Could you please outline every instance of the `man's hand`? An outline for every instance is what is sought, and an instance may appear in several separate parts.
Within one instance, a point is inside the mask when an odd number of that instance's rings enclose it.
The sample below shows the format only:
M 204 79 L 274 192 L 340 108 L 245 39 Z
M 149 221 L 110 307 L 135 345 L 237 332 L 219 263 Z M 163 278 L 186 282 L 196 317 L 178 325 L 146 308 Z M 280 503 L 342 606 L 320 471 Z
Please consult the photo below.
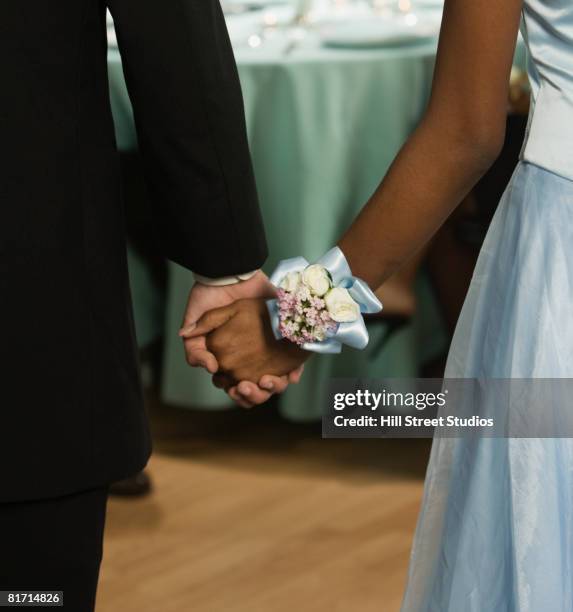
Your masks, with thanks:
M 207 350 L 214 354 L 219 367 L 213 378 L 214 384 L 229 391 L 242 381 L 257 383 L 266 375 L 285 376 L 298 371 L 296 375 L 300 375 L 299 368 L 310 354 L 289 341 L 277 341 L 273 335 L 266 306 L 263 299 L 242 299 L 224 307 L 207 312 L 198 322 L 194 330 L 189 333 L 188 337 L 207 335 L 206 344 Z
M 275 296 L 275 289 L 263 272 L 259 271 L 248 280 L 231 285 L 223 286 L 214 286 L 197 283 L 193 286 L 189 296 L 183 323 L 180 335 L 183 339 L 187 362 L 194 367 L 203 367 L 213 375 L 218 369 L 218 364 L 214 354 L 207 349 L 205 334 L 195 337 L 186 337 L 196 328 L 196 323 L 206 311 L 228 305 L 239 299 L 250 297 L 271 298 Z M 229 395 L 235 402 L 244 407 L 251 407 L 256 404 L 265 403 L 273 393 L 281 393 L 287 388 L 289 384 L 298 382 L 302 373 L 302 368 L 294 371 L 288 376 L 277 376 L 265 375 L 261 380 L 259 385 L 245 381 L 238 386 L 228 389 Z
M 301 365 L 287 376 L 279 377 L 265 374 L 257 384 L 247 381 L 243 381 L 227 390 L 228 395 L 240 406 L 247 409 L 267 401 L 270 396 L 275 393 L 279 394 L 284 392 L 290 384 L 298 384 L 304 371 L 304 365 Z
M 194 367 L 203 367 L 213 374 L 217 371 L 218 365 L 215 356 L 207 349 L 205 334 L 191 338 L 187 337 L 189 333 L 195 329 L 197 322 L 207 311 L 229 305 L 237 300 L 247 298 L 271 298 L 275 296 L 275 289 L 263 272 L 257 271 L 255 275 L 249 279 L 235 284 L 223 286 L 213 286 L 196 283 L 190 292 L 180 335 L 183 339 L 187 362 Z

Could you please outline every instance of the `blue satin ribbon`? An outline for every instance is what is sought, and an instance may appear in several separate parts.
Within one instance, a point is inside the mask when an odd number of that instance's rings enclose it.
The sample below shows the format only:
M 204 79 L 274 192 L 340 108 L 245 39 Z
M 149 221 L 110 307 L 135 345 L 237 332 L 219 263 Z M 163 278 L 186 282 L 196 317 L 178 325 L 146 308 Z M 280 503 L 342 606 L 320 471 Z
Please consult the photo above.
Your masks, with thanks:
M 361 314 L 370 314 L 380 312 L 382 308 L 382 304 L 364 281 L 354 276 L 343 253 L 338 247 L 334 247 L 321 258 L 316 263 L 326 268 L 332 277 L 333 287 L 346 288 L 351 296 L 359 305 Z M 323 341 L 303 344 L 302 349 L 325 354 L 333 354 L 340 353 L 344 344 L 357 349 L 363 349 L 368 345 L 369 335 L 362 316 L 353 322 L 338 323 L 336 331 L 330 334 L 328 338 Z M 296 257 L 280 261 L 270 278 L 270 282 L 277 287 L 289 272 L 301 272 L 310 264 L 304 257 Z M 279 314 L 278 301 L 276 299 L 267 301 L 274 336 L 278 339 L 283 339 L 279 327 Z

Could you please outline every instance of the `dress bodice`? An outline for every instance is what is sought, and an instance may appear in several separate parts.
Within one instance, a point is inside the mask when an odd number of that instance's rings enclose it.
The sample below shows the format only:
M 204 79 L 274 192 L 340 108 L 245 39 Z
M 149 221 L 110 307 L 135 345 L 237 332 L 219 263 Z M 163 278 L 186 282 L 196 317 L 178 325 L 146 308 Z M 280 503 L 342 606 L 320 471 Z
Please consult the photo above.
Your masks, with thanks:
M 529 51 L 528 70 L 532 88 L 532 102 L 527 133 L 522 152 L 522 159 L 540 166 L 567 178 L 573 180 L 573 0 L 525 0 L 522 23 L 522 33 Z

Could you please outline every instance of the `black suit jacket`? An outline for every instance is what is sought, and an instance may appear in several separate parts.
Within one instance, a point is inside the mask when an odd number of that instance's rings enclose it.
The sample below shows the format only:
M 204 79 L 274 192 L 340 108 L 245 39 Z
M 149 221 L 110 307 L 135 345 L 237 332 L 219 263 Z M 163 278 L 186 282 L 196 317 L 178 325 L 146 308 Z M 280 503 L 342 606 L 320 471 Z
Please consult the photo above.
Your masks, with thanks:
M 267 253 L 245 132 L 243 105 L 235 63 L 218 0 L 56 0 L 20 0 L 3 3 L 0 24 L 0 145 L 0 502 L 56 496 L 114 481 L 140 469 L 149 458 L 150 442 L 143 409 L 127 273 L 124 216 L 120 192 L 118 160 L 108 94 L 105 15 L 106 3 L 113 14 L 160 241 L 167 257 L 205 276 L 229 275 L 259 268 Z

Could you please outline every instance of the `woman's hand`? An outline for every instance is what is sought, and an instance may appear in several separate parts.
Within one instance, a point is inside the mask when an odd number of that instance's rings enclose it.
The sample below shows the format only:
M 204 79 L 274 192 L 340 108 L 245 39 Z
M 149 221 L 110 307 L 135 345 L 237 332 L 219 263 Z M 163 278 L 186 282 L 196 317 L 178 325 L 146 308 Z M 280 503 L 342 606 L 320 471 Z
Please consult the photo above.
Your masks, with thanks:
M 276 340 L 273 334 L 266 305 L 264 299 L 242 299 L 224 307 L 212 310 L 203 315 L 199 320 L 196 327 L 187 337 L 207 335 L 206 344 L 209 351 L 214 354 L 218 363 L 218 368 L 212 379 L 215 385 L 226 390 L 232 389 L 242 381 L 249 381 L 256 384 L 266 376 L 285 376 L 297 370 L 310 355 L 291 342 Z

